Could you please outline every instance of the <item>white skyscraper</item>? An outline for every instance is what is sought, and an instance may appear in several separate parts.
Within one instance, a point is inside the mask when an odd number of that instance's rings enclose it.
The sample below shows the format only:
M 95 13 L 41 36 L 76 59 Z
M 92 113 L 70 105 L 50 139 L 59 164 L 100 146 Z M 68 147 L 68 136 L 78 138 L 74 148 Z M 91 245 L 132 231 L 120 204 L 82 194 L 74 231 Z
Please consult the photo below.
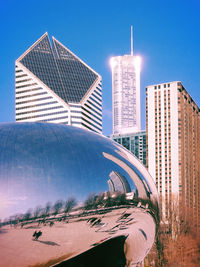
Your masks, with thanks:
M 140 56 L 133 56 L 133 46 L 132 29 L 131 32 L 131 55 L 117 56 L 111 58 L 112 76 L 112 95 L 113 119 L 113 134 L 127 134 L 141 131 L 140 130 Z
M 15 99 L 16 121 L 19 122 L 33 121 L 44 122 L 59 123 L 71 125 L 92 130 L 98 133 L 102 133 L 102 99 L 101 76 L 91 68 L 62 44 L 53 37 L 51 42 L 46 32 L 42 37 L 27 50 L 15 63 Z

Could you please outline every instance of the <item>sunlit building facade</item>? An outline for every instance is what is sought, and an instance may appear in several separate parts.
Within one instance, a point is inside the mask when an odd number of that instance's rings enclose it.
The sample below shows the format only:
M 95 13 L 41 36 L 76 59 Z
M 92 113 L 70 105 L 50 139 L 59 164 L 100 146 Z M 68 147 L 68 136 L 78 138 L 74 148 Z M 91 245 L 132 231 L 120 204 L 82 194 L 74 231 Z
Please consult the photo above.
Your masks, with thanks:
M 17 122 L 33 121 L 59 123 L 66 124 L 88 129 L 102 134 L 102 95 L 101 76 L 97 73 L 67 48 L 53 37 L 51 43 L 47 33 L 46 33 L 35 43 L 19 58 L 15 61 L 15 113 Z
M 162 205 L 162 214 L 167 220 L 173 195 L 178 196 L 181 207 L 186 207 L 189 212 L 197 232 L 199 232 L 200 222 L 200 162 L 200 111 L 197 105 L 180 82 L 172 82 L 147 86 L 146 91 L 146 117 L 147 139 L 147 156 L 148 168 L 150 173 L 154 179 L 159 193 Z
M 140 57 L 135 56 L 131 55 L 117 56 L 111 58 L 112 78 L 112 98 L 113 120 L 113 134 L 127 134 L 140 131 Z

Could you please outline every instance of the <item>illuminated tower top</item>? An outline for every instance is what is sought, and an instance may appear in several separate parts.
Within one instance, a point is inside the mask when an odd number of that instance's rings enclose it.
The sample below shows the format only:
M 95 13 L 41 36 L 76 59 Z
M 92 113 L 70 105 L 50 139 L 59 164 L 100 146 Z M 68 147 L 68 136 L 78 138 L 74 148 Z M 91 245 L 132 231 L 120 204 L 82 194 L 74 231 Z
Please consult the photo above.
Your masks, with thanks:
M 140 66 L 141 60 L 139 56 L 133 56 L 133 42 L 132 25 L 131 27 L 131 55 L 117 56 L 111 58 L 112 78 L 112 96 L 113 118 L 113 134 L 127 134 L 137 132 L 141 130 L 140 121 Z

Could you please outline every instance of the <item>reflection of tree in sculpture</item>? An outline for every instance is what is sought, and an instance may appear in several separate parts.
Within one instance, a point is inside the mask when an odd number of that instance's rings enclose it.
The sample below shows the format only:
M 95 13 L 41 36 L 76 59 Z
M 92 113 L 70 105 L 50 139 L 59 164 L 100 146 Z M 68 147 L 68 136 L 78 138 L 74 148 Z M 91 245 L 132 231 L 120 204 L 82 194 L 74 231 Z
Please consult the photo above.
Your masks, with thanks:
M 32 210 L 30 208 L 24 215 L 24 220 L 29 220 L 31 218 Z
M 112 171 L 109 176 L 110 176 L 110 179 L 108 181 L 109 190 L 110 192 L 114 192 L 118 191 L 124 193 L 132 192 L 131 191 L 131 189 L 129 184 L 126 178 L 120 174 L 120 173 L 116 171 Z
M 44 210 L 44 215 L 47 216 L 49 215 L 51 208 L 51 203 L 49 202 L 47 202 L 45 207 Z
M 64 204 L 62 200 L 57 200 L 59 201 L 55 201 L 57 202 L 55 203 L 53 208 L 54 210 L 54 214 L 58 214 L 61 209 L 62 209 L 63 205 Z
M 96 208 L 97 204 L 96 199 L 97 201 L 98 196 L 93 193 L 91 193 L 87 198 L 84 203 L 84 207 L 86 210 L 90 210 L 91 209 Z
M 41 218 L 43 218 L 42 222 L 46 222 L 44 221 L 48 220 L 48 215 L 49 217 L 51 213 L 52 214 L 56 215 L 64 211 L 66 214 L 70 212 L 77 204 L 77 202 L 75 198 L 74 197 L 70 197 L 65 202 L 62 200 L 57 200 L 53 206 L 52 206 L 50 202 L 47 202 L 45 207 L 43 209 L 43 207 L 39 205 L 34 208 L 33 210 L 31 209 L 30 209 L 24 214 L 18 214 L 10 216 L 8 220 L 4 220 L 4 224 L 9 224 L 13 225 L 19 223 L 26 223 L 26 221 L 33 222 L 38 219 Z M 63 208 L 64 205 L 64 210 Z
M 84 207 L 86 210 L 95 209 L 106 207 L 111 207 L 124 205 L 128 205 L 130 201 L 126 199 L 126 195 L 118 191 L 116 192 L 106 192 L 96 195 L 93 193 L 88 196 L 84 203 Z
M 34 217 L 37 218 L 40 214 L 42 211 L 42 207 L 39 205 L 35 208 L 34 213 Z
M 77 202 L 75 198 L 72 197 L 70 198 L 65 202 L 65 206 L 64 211 L 66 214 L 70 212 L 77 204 Z

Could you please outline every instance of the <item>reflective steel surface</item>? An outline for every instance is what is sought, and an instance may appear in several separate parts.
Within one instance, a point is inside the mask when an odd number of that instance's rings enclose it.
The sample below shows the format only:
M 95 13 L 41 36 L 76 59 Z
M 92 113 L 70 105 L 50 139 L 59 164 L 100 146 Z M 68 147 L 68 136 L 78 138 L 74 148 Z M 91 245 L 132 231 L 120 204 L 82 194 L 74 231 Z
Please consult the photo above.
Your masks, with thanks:
M 0 125 L 0 217 L 1 221 L 0 236 L 0 255 L 1 261 L 0 266 L 134 266 L 144 258 L 151 248 L 154 240 L 159 222 L 158 197 L 155 185 L 146 168 L 128 151 L 118 144 L 107 138 L 85 130 L 70 126 L 40 123 L 10 123 Z M 37 238 L 32 236 L 36 230 L 36 236 L 40 230 L 43 234 Z

